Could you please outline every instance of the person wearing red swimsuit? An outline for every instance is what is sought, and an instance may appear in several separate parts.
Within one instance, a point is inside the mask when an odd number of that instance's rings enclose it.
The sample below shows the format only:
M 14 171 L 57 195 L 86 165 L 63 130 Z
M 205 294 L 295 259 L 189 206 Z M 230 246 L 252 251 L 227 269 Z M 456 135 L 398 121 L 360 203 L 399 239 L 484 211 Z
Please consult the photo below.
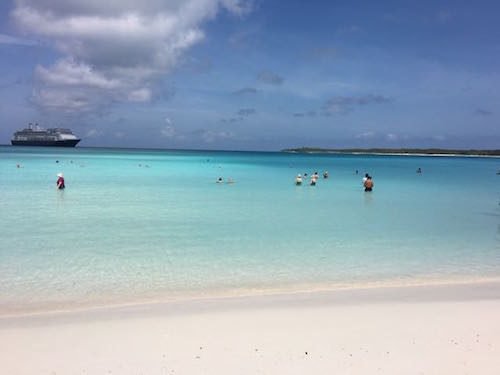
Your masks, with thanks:
M 56 184 L 58 190 L 59 189 L 61 190 L 65 188 L 65 181 L 62 173 L 60 173 L 56 176 L 58 177 Z

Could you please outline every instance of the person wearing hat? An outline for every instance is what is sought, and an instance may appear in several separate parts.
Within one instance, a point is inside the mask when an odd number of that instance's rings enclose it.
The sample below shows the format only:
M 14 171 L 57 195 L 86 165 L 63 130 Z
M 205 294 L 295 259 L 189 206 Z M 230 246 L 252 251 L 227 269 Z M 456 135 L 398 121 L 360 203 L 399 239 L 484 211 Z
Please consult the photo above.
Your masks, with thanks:
M 57 189 L 61 190 L 65 188 L 65 181 L 63 175 L 63 173 L 58 173 L 57 176 L 58 178 L 56 183 Z

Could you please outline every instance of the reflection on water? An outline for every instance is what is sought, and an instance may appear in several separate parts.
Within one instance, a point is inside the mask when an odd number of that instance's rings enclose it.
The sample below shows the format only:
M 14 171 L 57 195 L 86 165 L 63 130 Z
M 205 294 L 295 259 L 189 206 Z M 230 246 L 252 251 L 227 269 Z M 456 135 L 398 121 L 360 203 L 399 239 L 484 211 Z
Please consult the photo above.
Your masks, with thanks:
M 65 189 L 56 189 L 56 200 L 59 205 L 64 203 Z
M 373 192 L 365 192 L 363 193 L 364 197 L 364 204 L 367 206 L 371 205 L 373 202 Z

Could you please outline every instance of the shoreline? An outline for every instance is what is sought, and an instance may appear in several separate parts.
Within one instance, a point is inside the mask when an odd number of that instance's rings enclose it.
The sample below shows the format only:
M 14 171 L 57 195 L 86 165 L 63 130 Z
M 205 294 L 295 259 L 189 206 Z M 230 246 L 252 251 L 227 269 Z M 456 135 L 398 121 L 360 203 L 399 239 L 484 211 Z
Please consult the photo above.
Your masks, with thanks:
M 0 358 L 3 372 L 15 374 L 68 374 L 72 373 L 99 374 L 214 374 L 221 375 L 266 373 L 305 374 L 358 373 L 407 374 L 497 374 L 500 367 L 500 283 L 473 284 L 345 290 L 287 295 L 243 297 L 176 302 L 4 318 L 0 318 Z
M 40 303 L 29 306 L 17 306 L 9 308 L 7 304 L 0 310 L 0 319 L 14 317 L 45 315 L 120 308 L 125 308 L 149 305 L 156 305 L 213 300 L 228 300 L 242 298 L 278 297 L 320 293 L 333 293 L 345 291 L 358 291 L 380 289 L 393 289 L 439 287 L 448 287 L 470 285 L 498 284 L 500 288 L 500 277 L 484 277 L 482 278 L 430 279 L 423 278 L 419 279 L 401 280 L 397 283 L 393 280 L 375 281 L 360 283 L 330 284 L 308 284 L 286 288 L 240 288 L 212 291 L 208 293 L 199 292 L 188 292 L 171 295 L 153 294 L 143 298 L 130 299 L 116 298 L 80 302 L 66 301 Z
M 137 300 L 120 302 L 113 301 L 80 303 L 73 307 L 52 307 L 58 305 L 56 303 L 42 310 L 39 305 L 30 309 L 14 308 L 7 312 L 0 311 L 0 322 L 5 319 L 55 315 L 62 314 L 76 314 L 85 312 L 128 309 L 133 309 L 139 307 L 158 307 L 182 304 L 194 304 L 215 301 L 229 301 L 245 299 L 275 299 L 280 300 L 303 296 L 326 295 L 333 296 L 348 293 L 358 294 L 401 291 L 435 289 L 441 289 L 458 290 L 475 289 L 479 290 L 483 287 L 496 287 L 498 291 L 498 296 L 500 300 L 500 277 L 485 277 L 485 278 L 430 280 L 426 279 L 395 283 L 391 281 L 372 282 L 355 284 L 345 284 L 304 286 L 299 288 L 273 288 L 259 290 L 253 289 L 238 289 L 208 294 L 197 293 L 172 296 L 152 296 Z M 66 306 L 72 302 L 65 302 Z

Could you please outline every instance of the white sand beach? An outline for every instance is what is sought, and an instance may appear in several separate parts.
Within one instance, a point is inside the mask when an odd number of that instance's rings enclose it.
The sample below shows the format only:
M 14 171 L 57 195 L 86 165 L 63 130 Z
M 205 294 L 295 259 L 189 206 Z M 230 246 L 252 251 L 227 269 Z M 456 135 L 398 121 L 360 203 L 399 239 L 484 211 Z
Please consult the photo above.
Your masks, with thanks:
M 0 318 L 0 369 L 2 374 L 134 374 L 162 375 L 171 374 L 495 374 L 500 373 L 500 283 L 478 283 L 459 285 L 360 289 L 267 296 L 199 300 L 19 316 Z

